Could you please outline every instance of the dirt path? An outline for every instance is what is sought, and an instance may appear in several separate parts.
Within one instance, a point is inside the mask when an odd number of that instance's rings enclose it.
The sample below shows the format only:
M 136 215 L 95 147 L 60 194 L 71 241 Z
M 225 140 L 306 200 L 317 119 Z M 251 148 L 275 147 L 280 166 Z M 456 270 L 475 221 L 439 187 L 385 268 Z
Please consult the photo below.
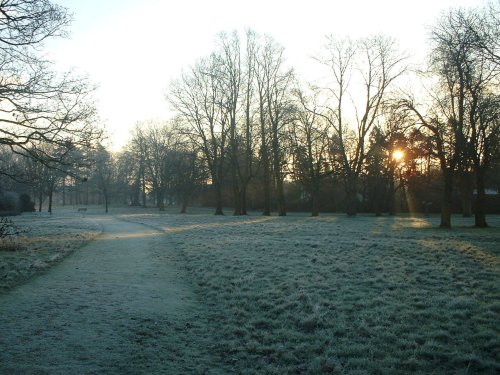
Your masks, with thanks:
M 204 369 L 203 359 L 205 354 L 198 351 L 199 343 L 197 338 L 200 319 L 195 297 L 189 285 L 183 281 L 183 275 L 169 260 L 169 241 L 162 233 L 138 224 L 124 222 L 112 217 L 95 217 L 103 225 L 103 233 L 98 239 L 69 257 L 46 273 L 0 297 L 0 374 L 118 374 L 199 373 Z

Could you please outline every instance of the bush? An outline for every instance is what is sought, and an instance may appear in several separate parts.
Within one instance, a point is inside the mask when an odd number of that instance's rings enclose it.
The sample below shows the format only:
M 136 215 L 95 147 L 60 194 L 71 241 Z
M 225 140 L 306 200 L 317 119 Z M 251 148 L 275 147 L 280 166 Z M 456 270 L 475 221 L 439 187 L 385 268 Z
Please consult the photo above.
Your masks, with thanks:
M 8 218 L 2 217 L 0 220 L 0 250 L 9 250 L 11 251 L 19 249 L 19 244 L 17 240 L 21 232 L 17 226 Z
M 4 238 L 12 236 L 18 236 L 20 233 L 19 229 L 10 219 L 6 218 L 0 218 L 0 238 Z
M 0 192 L 0 216 L 10 216 L 19 214 L 19 197 L 16 193 L 9 191 Z
M 35 204 L 31 199 L 31 198 L 28 194 L 24 193 L 19 197 L 20 203 L 20 211 L 23 212 L 34 212 L 35 210 Z

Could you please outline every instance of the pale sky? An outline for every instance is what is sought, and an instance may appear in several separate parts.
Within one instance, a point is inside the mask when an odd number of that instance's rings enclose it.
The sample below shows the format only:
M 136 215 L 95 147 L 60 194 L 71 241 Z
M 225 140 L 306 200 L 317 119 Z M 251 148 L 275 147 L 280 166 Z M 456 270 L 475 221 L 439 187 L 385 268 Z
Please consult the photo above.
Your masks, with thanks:
M 350 36 L 354 38 L 381 33 L 398 39 L 401 48 L 421 60 L 427 48 L 428 29 L 442 11 L 452 7 L 482 5 L 482 0 L 421 0 L 417 1 L 397 0 L 309 0 L 305 1 L 283 0 L 175 0 L 53 0 L 73 11 L 74 21 L 70 28 L 71 38 L 47 43 L 47 54 L 63 71 L 73 67 L 76 72 L 85 74 L 100 87 L 95 94 L 102 121 L 109 133 L 114 150 L 126 144 L 130 131 L 136 122 L 153 118 L 166 119 L 169 115 L 165 94 L 169 83 L 198 58 L 214 51 L 217 32 L 251 28 L 261 34 L 269 34 L 284 46 L 288 62 L 302 76 L 307 76 L 316 66 L 311 56 L 317 55 L 325 41 L 325 35 Z

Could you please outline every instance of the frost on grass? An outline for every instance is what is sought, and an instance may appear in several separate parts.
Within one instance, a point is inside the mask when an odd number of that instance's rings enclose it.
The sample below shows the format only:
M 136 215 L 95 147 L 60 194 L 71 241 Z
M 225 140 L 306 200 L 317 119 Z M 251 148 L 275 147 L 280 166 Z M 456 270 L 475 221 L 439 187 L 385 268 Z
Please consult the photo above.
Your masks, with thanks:
M 283 217 L 215 217 L 211 215 L 131 215 L 126 218 L 166 230 L 165 249 L 174 247 L 177 262 L 186 269 L 209 316 L 207 334 L 213 338 L 211 352 L 217 362 L 226 364 L 228 373 L 257 374 L 360 373 L 498 373 L 500 369 L 498 323 L 500 319 L 500 233 L 498 216 L 489 220 L 496 228 L 477 230 L 461 226 L 449 231 L 437 230 L 435 219 L 326 216 L 317 218 L 295 216 Z
M 99 227 L 89 220 L 79 217 L 59 216 L 40 216 L 28 214 L 10 219 L 20 233 L 14 237 L 9 235 L 0 246 L 0 292 L 5 291 L 23 282 L 32 276 L 58 262 L 71 252 L 80 247 L 95 237 L 100 231 Z

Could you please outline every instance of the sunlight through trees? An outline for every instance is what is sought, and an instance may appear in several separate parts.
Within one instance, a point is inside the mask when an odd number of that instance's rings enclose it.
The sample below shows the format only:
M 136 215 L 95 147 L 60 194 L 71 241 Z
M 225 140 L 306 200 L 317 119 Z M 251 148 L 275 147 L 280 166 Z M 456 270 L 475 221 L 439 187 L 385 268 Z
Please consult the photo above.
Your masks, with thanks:
M 175 204 L 184 213 L 189 204 L 215 207 L 215 214 L 222 215 L 225 207 L 232 207 L 234 215 L 246 215 L 251 210 L 283 216 L 291 210 L 310 210 L 313 217 L 322 212 L 343 211 L 352 216 L 358 213 L 441 212 L 441 227 L 450 228 L 452 212 L 462 211 L 465 217 L 475 213 L 475 226 L 485 227 L 487 211 L 498 211 L 499 155 L 499 79 L 500 69 L 498 6 L 493 3 L 470 9 L 451 9 L 437 20 L 431 29 L 428 66 L 414 68 L 403 48 L 392 37 L 376 35 L 355 39 L 327 36 L 322 50 L 311 59 L 311 69 L 317 70 L 319 79 L 305 83 L 287 62 L 286 51 L 275 38 L 248 29 L 244 33 L 220 32 L 212 52 L 200 57 L 169 83 L 164 97 L 174 116 L 168 121 L 153 120 L 138 122 L 127 145 L 120 153 L 110 153 L 104 145 L 91 97 L 93 87 L 87 80 L 69 74 L 58 76 L 36 50 L 46 38 L 62 36 L 70 18 L 66 10 L 47 1 L 2 2 L 0 30 L 2 49 L 0 172 L 9 178 L 2 179 L 2 188 L 30 195 L 40 211 L 47 197 L 50 212 L 54 198 L 61 204 L 116 203 L 160 208 Z M 13 10 L 25 3 L 21 11 Z

